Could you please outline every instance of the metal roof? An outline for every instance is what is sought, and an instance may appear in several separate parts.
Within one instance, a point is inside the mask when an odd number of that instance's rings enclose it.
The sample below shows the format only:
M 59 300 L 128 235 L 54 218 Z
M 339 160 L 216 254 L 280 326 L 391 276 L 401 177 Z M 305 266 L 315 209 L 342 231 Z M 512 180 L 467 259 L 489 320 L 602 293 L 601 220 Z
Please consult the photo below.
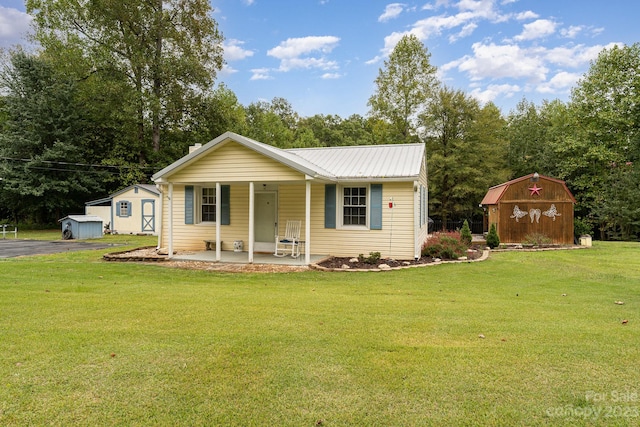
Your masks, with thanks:
M 198 149 L 185 156 L 153 175 L 152 179 L 157 182 L 165 179 L 172 174 L 192 163 L 198 158 L 218 146 L 229 141 L 234 141 L 311 177 L 333 181 L 341 179 L 353 180 L 360 179 L 415 179 L 419 176 L 424 155 L 424 144 L 408 144 L 311 148 L 291 149 L 283 150 L 231 132 L 226 132 Z
M 100 217 L 92 215 L 68 215 L 58 220 L 58 222 L 61 222 L 67 219 L 69 219 L 80 223 L 91 222 L 100 222 L 104 221 Z
M 285 150 L 316 165 L 329 172 L 338 179 L 348 179 L 415 178 L 419 176 L 424 158 L 424 144 L 398 144 L 394 145 L 352 146 L 312 148 L 304 149 L 293 149 Z

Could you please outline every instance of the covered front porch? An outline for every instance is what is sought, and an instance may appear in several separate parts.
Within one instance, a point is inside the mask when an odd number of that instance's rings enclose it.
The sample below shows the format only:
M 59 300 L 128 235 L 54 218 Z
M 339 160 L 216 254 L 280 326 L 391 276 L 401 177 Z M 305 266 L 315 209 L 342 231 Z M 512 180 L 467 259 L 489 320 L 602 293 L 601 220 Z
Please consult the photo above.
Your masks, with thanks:
M 294 258 L 290 256 L 278 257 L 274 256 L 273 253 L 268 253 L 254 252 L 252 261 L 249 260 L 250 254 L 245 251 L 241 252 L 229 251 L 220 251 L 220 257 L 218 261 L 216 258 L 216 251 L 210 250 L 192 251 L 184 253 L 179 252 L 172 257 L 173 260 L 186 261 L 197 261 L 214 262 L 236 264 L 244 264 L 248 263 L 274 265 L 282 265 L 303 266 L 316 263 L 328 257 L 328 255 L 313 254 L 309 254 L 308 263 L 304 255 Z

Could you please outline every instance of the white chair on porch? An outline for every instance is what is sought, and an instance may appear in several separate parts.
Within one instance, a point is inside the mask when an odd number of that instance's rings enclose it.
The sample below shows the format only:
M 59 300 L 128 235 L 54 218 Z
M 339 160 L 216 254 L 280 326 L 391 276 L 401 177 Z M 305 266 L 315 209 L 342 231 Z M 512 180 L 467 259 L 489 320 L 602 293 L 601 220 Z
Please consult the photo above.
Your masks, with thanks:
M 300 242 L 301 220 L 287 220 L 284 237 L 276 235 L 276 247 L 274 255 L 279 257 L 283 257 L 289 254 L 294 258 L 300 257 Z

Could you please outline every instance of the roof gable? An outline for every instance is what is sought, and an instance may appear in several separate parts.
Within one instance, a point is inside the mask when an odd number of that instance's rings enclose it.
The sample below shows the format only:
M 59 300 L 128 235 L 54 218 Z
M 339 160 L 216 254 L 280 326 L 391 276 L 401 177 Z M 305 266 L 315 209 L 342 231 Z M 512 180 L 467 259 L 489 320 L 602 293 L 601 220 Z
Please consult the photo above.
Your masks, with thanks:
M 108 205 L 115 198 L 137 187 L 155 196 L 159 196 L 160 192 L 154 184 L 134 184 L 119 190 L 113 193 L 107 197 L 91 201 L 85 202 L 85 205 L 89 206 Z
M 500 201 L 509 188 L 511 186 L 531 179 L 536 173 L 532 173 L 509 181 L 492 187 L 488 191 L 482 200 L 481 205 L 495 205 Z M 564 190 L 573 203 L 576 203 L 575 198 L 566 185 L 564 181 L 555 178 L 539 175 L 539 179 L 552 182 L 562 186 Z

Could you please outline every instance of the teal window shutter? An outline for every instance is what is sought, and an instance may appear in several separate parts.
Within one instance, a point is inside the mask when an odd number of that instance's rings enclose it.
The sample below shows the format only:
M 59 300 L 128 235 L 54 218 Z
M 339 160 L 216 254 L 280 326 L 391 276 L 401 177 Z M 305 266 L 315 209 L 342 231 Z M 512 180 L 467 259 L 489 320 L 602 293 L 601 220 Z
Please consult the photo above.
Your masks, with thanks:
M 221 219 L 221 225 L 230 225 L 230 185 L 221 185 L 220 190 L 221 188 L 221 216 L 220 221 Z
M 132 214 L 132 204 L 131 202 L 127 202 L 127 217 L 130 217 Z
M 194 224 L 194 187 L 189 185 L 190 186 L 185 186 L 185 224 Z
M 370 229 L 375 230 L 382 230 L 382 184 L 371 184 L 370 189 Z
M 325 187 L 325 228 L 336 228 L 336 184 L 326 184 Z

